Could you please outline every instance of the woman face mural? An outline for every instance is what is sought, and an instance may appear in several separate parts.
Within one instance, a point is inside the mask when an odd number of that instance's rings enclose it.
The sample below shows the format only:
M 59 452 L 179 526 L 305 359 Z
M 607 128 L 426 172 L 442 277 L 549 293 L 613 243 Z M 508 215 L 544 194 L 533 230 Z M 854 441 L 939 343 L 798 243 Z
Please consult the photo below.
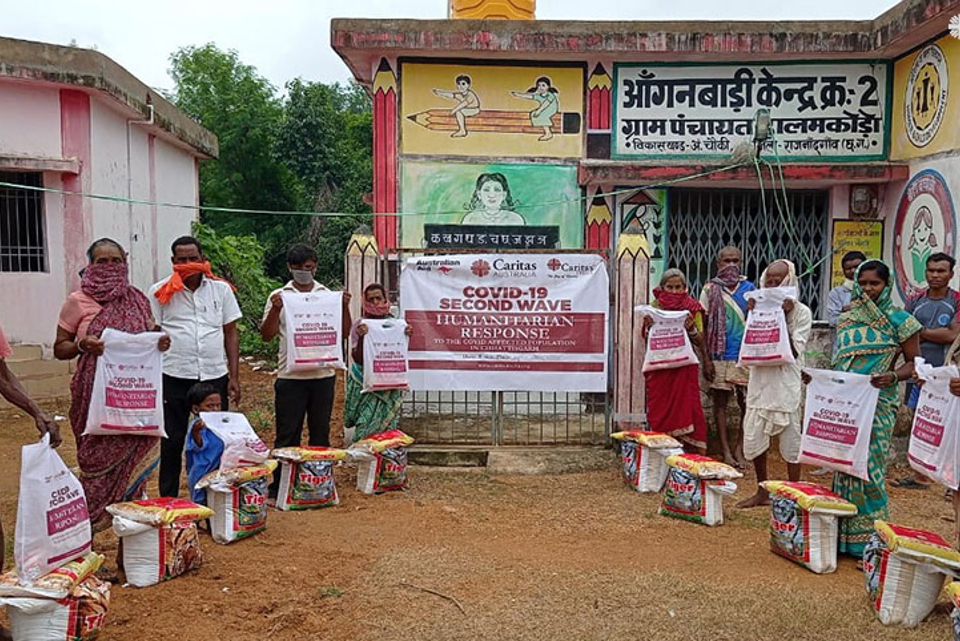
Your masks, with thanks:
M 484 210 L 488 212 L 499 212 L 503 203 L 505 195 L 504 187 L 495 180 L 489 180 L 482 185 L 479 191 L 481 204 Z
M 468 207 L 468 212 L 461 221 L 462 224 L 489 225 L 526 225 L 523 217 L 514 211 L 516 204 L 511 194 L 507 179 L 501 172 L 479 174 L 474 192 Z
M 924 283 L 926 279 L 926 260 L 938 245 L 936 236 L 933 230 L 934 225 L 932 211 L 925 204 L 916 210 L 908 247 L 910 254 L 914 283 Z

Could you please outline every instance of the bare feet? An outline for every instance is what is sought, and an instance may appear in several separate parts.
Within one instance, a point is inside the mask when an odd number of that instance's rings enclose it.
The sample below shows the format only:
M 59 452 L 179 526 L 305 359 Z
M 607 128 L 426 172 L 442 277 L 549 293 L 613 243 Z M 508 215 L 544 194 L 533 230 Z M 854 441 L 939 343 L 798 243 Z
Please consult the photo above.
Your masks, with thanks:
M 545 135 L 541 135 L 538 139 L 540 141 L 548 141 L 552 139 L 553 138 L 553 134 L 548 134 L 550 135 L 543 134 Z
M 725 452 L 723 455 L 723 459 L 726 464 L 738 469 L 742 469 L 742 465 L 740 463 L 731 453 Z
M 757 493 L 751 497 L 737 503 L 736 507 L 740 509 L 748 509 L 765 505 L 769 505 L 769 493 L 762 489 L 758 489 Z
M 465 137 L 469 134 L 465 131 L 458 131 L 451 134 L 451 138 L 458 138 Z

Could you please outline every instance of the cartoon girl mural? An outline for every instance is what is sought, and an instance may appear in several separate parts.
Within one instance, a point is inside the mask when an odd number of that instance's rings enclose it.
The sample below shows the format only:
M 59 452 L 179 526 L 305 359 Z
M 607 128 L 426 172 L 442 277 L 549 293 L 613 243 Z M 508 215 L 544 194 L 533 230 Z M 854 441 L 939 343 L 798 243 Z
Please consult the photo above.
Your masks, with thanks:
M 559 91 L 553 87 L 551 79 L 545 75 L 536 79 L 535 85 L 524 92 L 511 91 L 512 95 L 518 98 L 529 99 L 537 102 L 538 106 L 530 112 L 531 125 L 535 127 L 542 127 L 544 132 L 537 140 L 546 141 L 553 139 L 552 124 L 552 117 L 559 112 Z
M 938 245 L 935 233 L 933 231 L 934 224 L 932 211 L 924 204 L 918 208 L 915 214 L 911 233 L 907 247 L 910 252 L 914 283 L 922 283 L 926 282 L 926 260 Z
M 507 179 L 501 172 L 479 174 L 476 182 L 475 189 L 470 202 L 467 206 L 468 212 L 461 220 L 461 224 L 478 225 L 525 225 L 526 221 L 523 216 L 514 211 L 518 203 L 512 197 Z

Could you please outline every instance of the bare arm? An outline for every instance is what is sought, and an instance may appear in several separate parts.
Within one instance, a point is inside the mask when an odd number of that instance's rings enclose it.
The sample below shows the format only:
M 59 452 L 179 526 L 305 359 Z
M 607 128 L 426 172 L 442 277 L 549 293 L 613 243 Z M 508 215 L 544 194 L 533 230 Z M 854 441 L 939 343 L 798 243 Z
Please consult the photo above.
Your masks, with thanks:
M 7 365 L 5 359 L 0 359 L 0 395 L 9 402 L 27 413 L 35 420 L 36 426 L 41 435 L 49 434 L 51 446 L 57 447 L 62 441 L 57 423 L 44 412 L 28 394 L 19 381 Z
M 923 328 L 919 334 L 920 340 L 947 345 L 952 344 L 960 333 L 960 322 L 955 321 L 947 327 L 933 328 Z
M 261 337 L 264 341 L 269 342 L 279 334 L 280 315 L 283 307 L 282 298 L 279 292 L 270 297 L 271 307 L 263 321 L 260 328 Z
M 362 366 L 363 364 L 363 352 L 364 338 L 367 333 L 368 329 L 366 324 L 361 322 L 357 327 L 357 334 L 359 338 L 356 344 L 353 348 L 351 352 L 352 357 L 355 363 Z
M 905 360 L 901 365 L 892 371 L 883 372 L 872 375 L 871 382 L 874 386 L 879 388 L 888 387 L 894 385 L 899 381 L 903 381 L 911 379 L 915 371 L 914 360 L 920 353 L 920 333 L 918 332 L 909 338 L 901 344 L 901 349 Z

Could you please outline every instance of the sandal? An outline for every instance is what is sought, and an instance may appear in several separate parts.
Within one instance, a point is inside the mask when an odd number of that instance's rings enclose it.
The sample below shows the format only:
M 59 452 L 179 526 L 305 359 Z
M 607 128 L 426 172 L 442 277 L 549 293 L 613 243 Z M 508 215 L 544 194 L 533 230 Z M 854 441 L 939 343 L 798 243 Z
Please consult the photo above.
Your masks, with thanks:
M 927 489 L 930 487 L 928 484 L 922 483 L 912 478 L 904 478 L 900 479 L 896 479 L 890 483 L 891 486 L 902 489 Z

